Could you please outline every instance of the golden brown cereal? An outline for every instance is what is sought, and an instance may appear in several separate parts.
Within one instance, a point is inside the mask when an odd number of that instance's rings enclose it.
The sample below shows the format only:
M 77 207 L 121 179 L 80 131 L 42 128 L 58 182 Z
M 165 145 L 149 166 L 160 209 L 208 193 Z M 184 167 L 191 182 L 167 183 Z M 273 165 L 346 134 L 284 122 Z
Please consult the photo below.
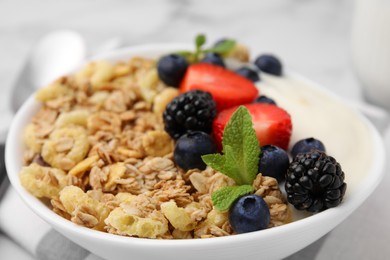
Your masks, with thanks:
M 166 106 L 177 96 L 179 95 L 179 90 L 175 88 L 169 87 L 167 87 L 155 96 L 153 102 L 153 112 L 157 114 L 158 115 L 162 115 L 165 110 Z
M 64 170 L 69 170 L 75 166 L 79 162 L 84 159 L 89 149 L 89 145 L 86 132 L 84 128 L 80 127 L 68 127 L 55 130 L 45 142 L 42 148 L 42 156 L 44 160 L 52 166 Z M 67 143 L 70 139 L 73 145 L 66 144 L 65 151 L 63 146 L 61 146 L 64 139 L 65 139 Z
M 190 231 L 194 229 L 197 223 L 198 222 L 196 222 L 192 220 L 190 214 L 186 212 L 184 208 L 182 208 L 178 207 L 174 201 L 170 201 L 161 204 L 161 211 L 164 215 L 169 221 L 175 229 L 177 229 L 181 231 Z
M 172 152 L 173 152 L 174 144 L 173 140 L 170 137 L 165 131 L 158 130 L 154 131 L 148 131 L 142 138 L 142 145 L 147 156 L 163 156 Z
M 72 216 L 72 221 L 84 226 L 99 230 L 104 230 L 104 221 L 107 217 L 109 213 L 109 209 L 105 205 L 89 196 L 82 190 L 78 187 L 74 186 L 66 186 L 61 190 L 60 194 L 59 199 L 67 213 Z
M 78 177 L 82 177 L 83 174 L 87 171 L 91 169 L 94 163 L 95 163 L 99 160 L 99 156 L 95 155 L 90 157 L 89 157 L 80 162 L 72 168 L 69 172 L 70 175 L 73 175 Z
M 71 125 L 79 125 L 85 127 L 87 126 L 87 121 L 89 114 L 89 112 L 85 110 L 73 110 L 75 111 L 65 112 L 61 113 L 57 119 L 55 123 L 55 127 L 60 128 L 65 127 Z
M 20 172 L 21 183 L 33 196 L 49 199 L 53 212 L 81 226 L 118 235 L 162 239 L 179 239 L 206 238 L 230 235 L 234 234 L 229 222 L 227 213 L 214 210 L 210 194 L 222 187 L 235 185 L 234 180 L 208 167 L 204 170 L 193 169 L 185 172 L 176 165 L 173 158 L 174 141 L 164 130 L 162 114 L 167 104 L 180 93 L 177 89 L 165 86 L 159 79 L 154 60 L 135 57 L 126 62 L 111 63 L 106 61 L 95 61 L 88 64 L 77 73 L 60 78 L 45 88 L 38 91 L 36 97 L 42 104 L 41 108 L 25 129 L 23 138 L 26 145 L 24 156 L 25 167 Z M 270 227 L 281 225 L 290 221 L 291 213 L 275 179 L 259 174 L 253 183 L 255 194 L 262 196 L 269 207 L 271 216 Z M 229 54 L 242 60 L 247 60 L 247 48 L 237 44 L 235 51 Z
M 49 87 L 39 89 L 36 94 L 36 99 L 42 102 L 47 102 L 51 100 L 55 100 L 62 97 L 67 96 L 71 96 L 74 94 L 73 90 L 62 84 L 58 82 L 55 82 L 48 86 Z
M 49 199 L 57 197 L 61 189 L 66 186 L 67 182 L 67 177 L 62 170 L 48 167 L 44 167 L 34 163 L 26 167 L 23 167 L 20 173 L 20 177 L 22 185 L 31 193 L 35 196 L 41 198 L 49 198 Z

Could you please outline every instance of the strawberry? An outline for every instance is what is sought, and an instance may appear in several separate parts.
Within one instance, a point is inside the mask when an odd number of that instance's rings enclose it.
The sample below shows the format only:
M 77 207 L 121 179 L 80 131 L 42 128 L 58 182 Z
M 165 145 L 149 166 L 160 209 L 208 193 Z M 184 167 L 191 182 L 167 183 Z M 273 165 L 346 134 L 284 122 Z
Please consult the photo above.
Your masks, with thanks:
M 180 86 L 180 92 L 186 92 L 195 89 L 206 91 L 211 93 L 216 104 L 218 111 L 235 106 L 243 104 L 250 103 L 258 96 L 259 92 L 254 84 L 249 80 L 238 74 L 216 65 L 205 63 L 199 63 L 189 66 L 183 79 Z
M 253 103 L 244 105 L 249 111 L 252 117 L 253 124 L 254 130 L 255 128 L 257 138 L 261 146 L 271 144 L 279 147 L 285 150 L 287 149 L 290 139 L 292 130 L 292 124 L 290 115 L 283 109 L 274 105 L 261 103 Z M 223 131 L 230 118 L 238 107 L 234 107 L 221 111 L 213 121 L 213 136 L 219 148 L 222 148 Z

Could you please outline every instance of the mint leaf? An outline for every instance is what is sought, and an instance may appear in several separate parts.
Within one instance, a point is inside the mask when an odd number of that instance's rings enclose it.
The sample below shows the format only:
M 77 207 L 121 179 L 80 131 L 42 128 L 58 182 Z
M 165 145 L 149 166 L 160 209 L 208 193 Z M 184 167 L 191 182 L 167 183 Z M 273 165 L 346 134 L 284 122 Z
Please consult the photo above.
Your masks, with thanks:
M 225 127 L 222 140 L 223 154 L 211 154 L 202 156 L 203 161 L 209 166 L 235 180 L 236 184 L 241 186 L 234 186 L 224 187 L 212 193 L 212 200 L 213 204 L 217 210 L 222 211 L 228 210 L 232 203 L 239 197 L 249 193 L 253 192 L 252 183 L 258 173 L 258 165 L 260 152 L 260 148 L 253 125 L 251 115 L 246 107 L 240 106 L 233 114 Z
M 222 173 L 233 179 L 238 184 L 240 184 L 245 183 L 241 176 L 241 171 L 238 164 L 231 147 L 229 146 L 225 146 L 225 151 L 226 151 L 224 155 L 220 154 L 212 154 L 204 155 L 202 156 L 202 160 L 209 166 L 213 168 L 213 169 Z
M 182 56 L 188 61 L 186 62 L 193 63 L 194 59 L 195 61 L 194 53 L 190 51 L 178 51 L 174 53 L 181 56 Z
M 175 52 L 175 53 L 181 56 L 188 57 L 188 56 L 192 56 L 194 54 L 190 51 L 179 51 Z
M 201 157 L 204 162 L 215 170 L 224 173 L 222 172 L 226 172 L 225 161 L 226 158 L 223 155 L 219 154 L 207 154 L 202 156 Z
M 214 47 L 204 50 L 204 52 L 212 52 L 217 53 L 221 55 L 227 54 L 230 51 L 235 47 L 236 43 L 234 40 L 232 40 L 228 39 L 219 44 Z
M 216 191 L 212 194 L 212 200 L 213 204 L 217 210 L 221 211 L 225 211 L 229 209 L 231 205 L 237 198 L 250 193 L 254 190 L 252 186 L 250 185 L 242 185 L 240 186 L 229 186 L 223 187 Z
M 227 169 L 235 171 L 235 168 L 240 169 L 240 177 L 238 183 L 236 179 L 238 185 L 247 184 L 252 184 L 253 181 L 258 173 L 258 166 L 260 151 L 260 147 L 256 135 L 256 133 L 252 126 L 252 119 L 250 113 L 244 106 L 240 106 L 235 112 L 226 126 L 224 131 L 222 143 L 223 147 L 223 153 L 229 157 L 226 161 L 233 159 L 237 166 L 232 168 L 229 161 L 229 166 Z M 230 175 L 236 175 L 234 173 Z
M 235 180 L 236 184 L 240 185 L 247 184 L 252 184 L 250 181 L 246 182 L 245 178 L 243 178 L 242 174 L 242 170 L 240 167 L 239 158 L 236 157 L 235 152 L 234 152 L 232 147 L 228 145 L 224 146 L 225 167 L 226 171 L 222 173 Z
M 240 106 L 233 114 L 226 126 L 224 130 L 222 143 L 223 147 L 223 155 L 219 154 L 204 155 L 202 158 L 205 163 L 214 169 L 222 173 L 235 180 L 236 184 L 241 185 L 248 184 L 250 186 L 258 173 L 258 165 L 260 152 L 260 148 L 255 131 L 252 126 L 252 119 L 250 113 L 244 106 Z
M 200 34 L 196 36 L 195 41 L 196 49 L 199 50 L 200 50 L 202 46 L 206 43 L 206 38 L 204 34 Z

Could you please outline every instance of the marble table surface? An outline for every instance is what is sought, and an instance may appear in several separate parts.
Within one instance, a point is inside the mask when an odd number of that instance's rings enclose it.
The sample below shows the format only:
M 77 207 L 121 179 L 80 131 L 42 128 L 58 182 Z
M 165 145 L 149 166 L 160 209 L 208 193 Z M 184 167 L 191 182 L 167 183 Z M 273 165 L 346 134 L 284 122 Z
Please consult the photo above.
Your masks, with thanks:
M 281 58 L 285 66 L 324 86 L 342 97 L 355 100 L 362 99 L 361 88 L 353 72 L 350 60 L 350 35 L 354 4 L 353 0 L 249 0 L 245 1 L 225 0 L 132 0 L 128 1 L 120 0 L 69 0 L 65 1 L 41 0 L 1 0 L 0 5 L 0 75 L 1 83 L 0 108 L 0 124 L 9 109 L 9 97 L 15 77 L 21 68 L 32 45 L 47 33 L 60 29 L 70 29 L 78 31 L 84 37 L 91 53 L 108 39 L 119 37 L 126 46 L 154 42 L 191 42 L 196 34 L 200 32 L 207 34 L 210 43 L 222 37 L 231 37 L 239 40 L 250 47 L 252 58 L 263 52 L 275 53 Z M 385 187 L 383 183 L 370 199 L 356 212 L 326 237 L 320 240 L 304 253 L 289 259 L 383 259 L 390 254 L 390 249 L 385 243 L 390 240 L 390 206 L 383 207 L 381 201 L 390 182 L 387 177 Z M 8 240 L 0 235 L 0 259 L 31 259 L 31 256 L 24 255 Z M 365 225 L 375 217 L 377 225 Z

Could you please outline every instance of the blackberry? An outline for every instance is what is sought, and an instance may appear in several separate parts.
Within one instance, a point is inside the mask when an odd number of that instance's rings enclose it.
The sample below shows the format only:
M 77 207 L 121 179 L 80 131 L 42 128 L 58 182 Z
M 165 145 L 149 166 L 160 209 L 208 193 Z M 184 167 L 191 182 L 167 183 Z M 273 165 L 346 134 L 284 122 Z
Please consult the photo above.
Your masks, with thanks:
M 287 193 L 288 202 L 294 205 L 297 210 L 306 210 L 310 212 L 317 212 L 334 207 L 340 204 L 345 193 L 347 185 L 344 181 L 345 176 L 339 163 L 332 157 L 327 155 L 323 152 L 316 150 L 305 153 L 301 153 L 296 156 L 291 163 L 287 171 L 286 176 L 285 189 Z
M 186 92 L 175 98 L 167 105 L 163 115 L 165 130 L 173 139 L 177 139 L 184 134 L 194 131 L 201 131 L 209 134 L 212 129 L 212 122 L 216 115 L 216 105 L 210 93 L 199 90 L 191 90 L 193 91 Z

